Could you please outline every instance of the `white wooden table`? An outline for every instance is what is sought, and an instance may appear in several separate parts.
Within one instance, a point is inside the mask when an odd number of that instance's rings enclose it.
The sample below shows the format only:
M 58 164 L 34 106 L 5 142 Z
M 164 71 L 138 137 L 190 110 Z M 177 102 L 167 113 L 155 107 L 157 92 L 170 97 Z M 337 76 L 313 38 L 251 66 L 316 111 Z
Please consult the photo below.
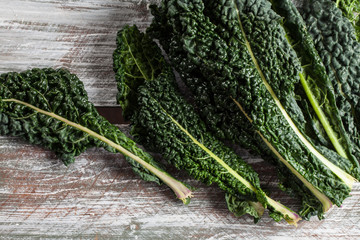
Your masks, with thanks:
M 34 238 L 89 239 L 265 239 L 360 239 L 359 223 L 360 219 L 360 185 L 356 184 L 352 197 L 346 200 L 341 208 L 334 208 L 322 222 L 314 218 L 310 222 L 302 221 L 297 228 L 288 225 L 283 221 L 277 224 L 266 215 L 256 226 L 250 217 L 235 218 L 226 208 L 223 192 L 214 186 L 206 186 L 191 179 L 184 173 L 169 169 L 174 176 L 198 188 L 190 205 L 186 206 L 175 199 L 169 188 L 142 181 L 134 175 L 124 159 L 118 154 L 111 154 L 103 150 L 95 149 L 90 150 L 78 157 L 75 163 L 67 167 L 52 153 L 37 146 L 30 145 L 17 138 L 7 137 L 0 137 L 0 239 L 30 239 Z M 137 24 L 142 29 L 148 26 L 151 20 L 148 10 L 149 1 L 129 0 L 73 0 L 69 1 L 53 0 L 0 0 L 0 73 L 11 71 L 20 71 L 35 67 L 65 67 L 80 77 L 84 82 L 91 101 L 100 107 L 116 107 L 115 96 L 117 92 L 112 69 L 112 53 L 115 48 L 115 37 L 118 30 L 126 24 Z M 250 161 L 261 176 L 263 184 L 274 192 L 271 196 L 296 209 L 298 203 L 276 189 L 276 179 L 274 169 L 263 163 L 261 159 L 249 156 L 246 152 L 240 151 L 244 158 Z M 120 123 L 120 128 L 127 132 L 128 125 Z

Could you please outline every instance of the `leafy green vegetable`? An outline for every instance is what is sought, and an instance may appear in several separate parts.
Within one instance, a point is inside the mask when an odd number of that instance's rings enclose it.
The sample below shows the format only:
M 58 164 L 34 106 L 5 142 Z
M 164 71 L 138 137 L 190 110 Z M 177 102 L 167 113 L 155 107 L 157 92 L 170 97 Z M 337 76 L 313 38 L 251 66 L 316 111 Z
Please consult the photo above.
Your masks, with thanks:
M 336 3 L 336 6 L 342 10 L 344 16 L 349 19 L 349 20 L 352 24 L 355 30 L 356 36 L 357 36 L 357 40 L 360 41 L 360 1 L 358 0 L 334 0 L 332 1 Z
M 294 92 L 295 84 L 300 80 L 298 74 L 302 70 L 296 54 L 289 44 L 284 30 L 279 22 L 281 18 L 273 11 L 268 1 L 240 0 L 208 1 L 164 0 L 160 7 L 153 6 L 154 21 L 149 30 L 153 37 L 158 39 L 187 85 L 193 92 L 203 118 L 211 128 L 215 124 L 214 132 L 226 127 L 238 134 L 240 129 L 245 132 L 245 139 L 251 139 L 257 149 L 264 149 L 264 144 L 276 159 L 284 181 L 283 186 L 291 185 L 294 191 L 298 191 L 304 194 L 303 213 L 318 213 L 319 217 L 332 206 L 331 202 L 339 205 L 347 197 L 355 179 L 342 169 L 347 167 L 341 156 L 324 147 L 316 149 L 303 132 L 306 123 L 301 109 L 297 104 Z M 224 124 L 211 123 L 216 118 Z M 230 138 L 235 141 L 243 136 Z M 315 199 L 308 194 L 311 193 Z
M 360 137 L 359 133 L 360 123 L 360 49 L 360 43 L 356 41 L 352 25 L 342 14 L 330 0 L 317 0 L 315 1 L 305 1 L 304 7 L 302 11 L 302 15 L 306 23 L 309 32 L 314 40 L 315 46 L 325 66 L 328 75 L 334 88 L 336 103 L 346 131 L 353 144 L 353 153 L 357 159 L 360 159 Z
M 0 134 L 22 137 L 30 142 L 52 150 L 67 164 L 74 162 L 74 157 L 91 147 L 102 147 L 111 152 L 119 152 L 123 154 L 131 165 L 135 173 L 145 180 L 159 183 L 163 182 L 171 188 L 179 199 L 188 202 L 192 192 L 185 185 L 173 178 L 163 170 L 159 166 L 150 155 L 136 146 L 135 142 L 128 138 L 115 126 L 110 123 L 98 113 L 92 103 L 88 101 L 87 94 L 81 81 L 74 75 L 63 69 L 56 70 L 52 69 L 34 69 L 20 73 L 8 73 L 0 75 Z
M 185 169 L 191 176 L 208 184 L 215 183 L 227 193 L 226 199 L 229 209 L 238 216 L 247 213 L 254 216 L 256 220 L 261 217 L 264 208 L 269 207 L 272 216 L 277 222 L 283 218 L 291 224 L 296 224 L 300 219 L 297 214 L 271 199 L 261 190 L 258 177 L 251 167 L 232 151 L 208 132 L 204 124 L 191 106 L 181 95 L 177 88 L 174 75 L 170 67 L 162 56 L 159 48 L 148 36 L 141 33 L 135 27 L 126 27 L 118 33 L 117 42 L 118 47 L 114 53 L 114 68 L 119 91 L 118 100 L 122 106 L 125 114 L 132 120 L 132 133 L 137 140 L 150 150 L 161 153 L 164 158 L 179 169 Z
M 313 41 L 310 35 L 307 31 L 305 23 L 291 0 L 272 0 L 273 8 L 278 14 L 284 18 L 282 24 L 286 30 L 288 40 L 291 44 L 302 64 L 302 72 L 299 73 L 300 81 L 296 86 L 295 91 L 302 97 L 300 102 L 302 109 L 307 109 L 304 114 L 307 119 L 309 129 L 303 131 L 313 138 L 313 143 L 322 144 L 335 149 L 339 155 L 349 160 L 347 172 L 359 178 L 359 163 L 353 154 L 357 153 L 352 151 L 351 143 L 342 123 L 341 117 L 336 105 L 334 89 L 328 76 L 323 62 L 315 48 Z

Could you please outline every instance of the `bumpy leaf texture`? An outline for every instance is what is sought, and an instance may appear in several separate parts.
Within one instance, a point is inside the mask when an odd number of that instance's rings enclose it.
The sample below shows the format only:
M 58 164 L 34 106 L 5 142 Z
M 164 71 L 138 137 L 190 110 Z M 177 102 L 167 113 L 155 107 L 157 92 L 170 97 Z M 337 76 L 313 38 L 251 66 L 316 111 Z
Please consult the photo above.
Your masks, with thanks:
M 63 160 L 66 165 L 74 161 L 74 157 L 80 154 L 90 147 L 102 147 L 111 152 L 122 152 L 132 167 L 135 173 L 145 180 L 155 182 L 159 184 L 163 181 L 173 189 L 179 198 L 184 200 L 191 195 L 190 190 L 167 174 L 152 157 L 137 146 L 135 142 L 130 139 L 115 126 L 110 123 L 98 113 L 93 104 L 88 101 L 88 97 L 82 82 L 73 74 L 63 69 L 33 69 L 20 73 L 7 73 L 0 75 L 0 134 L 22 137 L 30 142 L 52 150 Z
M 228 194 L 226 198 L 230 210 L 237 215 L 249 214 L 258 219 L 261 215 L 264 207 L 268 206 L 271 211 L 271 215 L 276 221 L 284 218 L 294 225 L 300 218 L 294 213 L 267 197 L 260 187 L 258 176 L 254 170 L 230 149 L 208 132 L 204 124 L 192 107 L 179 92 L 172 70 L 163 57 L 159 48 L 148 36 L 141 33 L 135 27 L 126 27 L 118 33 L 117 43 L 118 47 L 114 54 L 114 68 L 119 91 L 118 100 L 124 108 L 126 114 L 131 110 L 132 135 L 148 149 L 162 154 L 164 158 L 179 169 L 184 169 L 193 177 L 207 184 L 215 183 Z M 127 106 L 123 102 L 127 102 Z
M 336 105 L 335 94 L 331 81 L 327 74 L 326 70 L 321 58 L 318 53 L 311 37 L 307 30 L 306 25 L 300 14 L 291 0 L 272 0 L 272 7 L 283 19 L 282 24 L 287 33 L 287 39 L 291 44 L 302 64 L 302 70 L 299 74 L 300 78 L 300 82 L 295 85 L 295 91 L 300 97 L 298 103 L 304 111 L 304 115 L 307 121 L 305 130 L 306 134 L 312 138 L 312 142 L 319 148 L 324 145 L 331 149 L 334 149 L 337 153 L 343 157 L 340 161 L 344 161 L 343 167 L 346 166 L 347 172 L 359 179 L 359 165 L 358 161 L 354 155 L 359 154 L 356 150 L 352 148 L 352 144 L 343 125 L 340 114 Z
M 353 26 L 356 34 L 357 40 L 360 41 L 360 1 L 358 0 L 333 0 L 337 7 L 342 10 L 344 16 L 349 19 Z
M 242 135 L 222 134 L 236 141 L 244 136 L 256 150 L 263 150 L 267 154 L 271 153 L 278 160 L 277 165 L 286 186 L 291 186 L 293 191 L 299 192 L 303 196 L 304 206 L 302 213 L 306 216 L 317 213 L 319 217 L 331 206 L 330 201 L 338 205 L 348 196 L 354 178 L 342 170 L 348 168 L 339 155 L 326 148 L 316 149 L 304 133 L 306 122 L 301 110 L 296 101 L 294 86 L 299 80 L 300 64 L 295 52 L 290 46 L 280 22 L 281 18 L 273 11 L 268 1 L 238 1 L 234 0 L 208 1 L 164 0 L 160 7 L 152 7 L 154 20 L 148 32 L 159 40 L 186 84 L 193 92 L 203 118 L 209 126 L 217 132 L 233 132 L 237 134 L 246 133 Z M 217 119 L 220 124 L 214 123 L 212 119 Z
M 357 159 L 360 159 L 360 135 L 359 135 L 360 121 L 360 43 L 356 41 L 353 27 L 349 21 L 342 14 L 332 1 L 326 0 L 317 0 L 315 1 L 305 1 L 304 7 L 301 13 L 306 23 L 309 32 L 314 40 L 315 46 L 326 68 L 326 71 L 334 87 L 336 101 L 345 129 L 353 143 L 354 153 Z

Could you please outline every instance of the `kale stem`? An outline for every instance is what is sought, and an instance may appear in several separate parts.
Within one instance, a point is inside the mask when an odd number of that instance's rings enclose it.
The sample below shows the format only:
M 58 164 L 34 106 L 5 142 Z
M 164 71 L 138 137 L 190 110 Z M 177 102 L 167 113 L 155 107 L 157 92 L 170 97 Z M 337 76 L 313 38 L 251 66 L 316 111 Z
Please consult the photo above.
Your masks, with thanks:
M 3 102 L 12 102 L 23 105 L 32 109 L 37 112 L 48 116 L 58 120 L 81 131 L 85 132 L 91 136 L 103 142 L 112 147 L 120 152 L 124 155 L 131 158 L 140 164 L 145 168 L 155 175 L 160 179 L 173 190 L 177 197 L 185 203 L 187 203 L 192 196 L 191 190 L 187 188 L 184 184 L 179 181 L 175 179 L 165 172 L 155 167 L 150 164 L 118 144 L 93 131 L 92 130 L 81 125 L 71 121 L 56 114 L 52 112 L 45 111 L 30 104 L 16 99 L 10 98 L 12 99 L 2 99 Z

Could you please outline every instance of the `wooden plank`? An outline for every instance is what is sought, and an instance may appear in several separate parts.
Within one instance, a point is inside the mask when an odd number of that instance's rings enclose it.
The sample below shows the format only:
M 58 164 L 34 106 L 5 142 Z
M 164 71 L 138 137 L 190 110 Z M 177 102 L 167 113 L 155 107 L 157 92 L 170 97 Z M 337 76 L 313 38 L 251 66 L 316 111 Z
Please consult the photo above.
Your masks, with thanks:
M 206 186 L 188 178 L 185 173 L 170 169 L 170 173 L 183 181 L 196 187 L 195 196 L 187 207 L 173 197 L 173 193 L 165 186 L 159 186 L 141 180 L 133 174 L 131 168 L 120 154 L 113 154 L 100 149 L 92 149 L 78 157 L 75 163 L 66 168 L 54 154 L 39 147 L 27 144 L 17 138 L 0 137 L 0 235 L 7 238 L 26 239 L 30 237 L 53 238 L 93 238 L 150 239 L 289 239 L 289 237 L 299 239 L 353 239 L 359 237 L 358 223 L 360 219 L 360 185 L 356 184 L 352 197 L 347 199 L 341 208 L 334 208 L 327 216 L 326 220 L 319 221 L 314 217 L 310 222 L 302 221 L 297 228 L 287 225 L 284 221 L 276 223 L 266 215 L 256 226 L 248 215 L 237 219 L 227 210 L 222 192 L 215 186 Z M 252 164 L 261 176 L 263 185 L 272 190 L 272 197 L 292 208 L 299 207 L 298 203 L 276 189 L 276 180 L 273 169 L 265 164 L 259 159 L 251 159 Z M 124 125 L 120 128 L 127 132 L 128 125 Z
M 141 30 L 150 25 L 151 17 L 147 7 L 151 2 L 155 3 L 158 1 L 120 0 L 90 0 L 66 1 L 44 0 L 14 0 L 12 1 L 0 1 L 0 73 L 11 71 L 21 71 L 35 67 L 53 67 L 57 68 L 64 67 L 76 74 L 83 80 L 90 99 L 95 105 L 108 106 L 116 105 L 115 97 L 117 92 L 112 67 L 112 54 L 115 49 L 116 32 L 125 25 L 137 24 Z
M 347 199 L 341 208 L 334 208 L 322 222 L 313 218 L 311 222 L 302 221 L 297 229 L 282 222 L 276 223 L 266 215 L 256 226 L 248 215 L 237 219 L 226 208 L 223 192 L 214 186 L 206 186 L 191 179 L 184 173 L 170 168 L 169 172 L 185 182 L 197 187 L 191 205 L 185 206 L 176 199 L 167 187 L 145 182 L 134 175 L 121 154 L 112 154 L 100 149 L 92 149 L 79 156 L 74 164 L 66 168 L 54 154 L 39 147 L 30 145 L 16 138 L 0 137 L 0 239 L 58 238 L 63 239 L 107 239 L 111 238 L 128 239 L 293 239 L 360 239 L 358 224 L 360 220 L 360 184 L 356 184 L 351 198 Z M 149 25 L 151 18 L 147 8 L 150 1 L 132 0 L 15 0 L 0 2 L 0 72 L 19 71 L 34 67 L 65 67 L 77 74 L 84 82 L 90 98 L 97 106 L 115 106 L 116 87 L 112 70 L 112 53 L 115 48 L 115 34 L 123 25 L 137 23 L 142 30 Z M 298 202 L 278 190 L 276 184 L 275 170 L 257 158 L 251 157 L 243 150 L 239 153 L 250 161 L 260 175 L 263 185 L 272 191 L 271 196 L 288 206 L 295 209 L 300 206 Z M 127 130 L 128 125 L 122 125 L 120 129 Z

